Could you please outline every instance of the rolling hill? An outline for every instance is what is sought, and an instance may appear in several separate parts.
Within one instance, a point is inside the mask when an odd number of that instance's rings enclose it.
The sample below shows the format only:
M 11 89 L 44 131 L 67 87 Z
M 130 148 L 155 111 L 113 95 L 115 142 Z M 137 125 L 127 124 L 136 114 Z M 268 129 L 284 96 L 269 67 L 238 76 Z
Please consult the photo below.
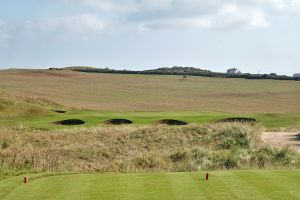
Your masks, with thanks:
M 44 98 L 65 106 L 83 109 L 91 109 L 103 111 L 122 112 L 151 111 L 170 111 L 177 112 L 182 111 L 205 112 L 253 113 L 300 113 L 300 86 L 299 82 L 291 81 L 267 80 L 228 79 L 222 78 L 195 77 L 191 76 L 182 81 L 182 76 L 142 75 L 110 74 L 76 72 L 68 70 L 55 71 L 45 70 L 4 70 L 0 72 L 0 90 L 16 95 L 30 97 Z

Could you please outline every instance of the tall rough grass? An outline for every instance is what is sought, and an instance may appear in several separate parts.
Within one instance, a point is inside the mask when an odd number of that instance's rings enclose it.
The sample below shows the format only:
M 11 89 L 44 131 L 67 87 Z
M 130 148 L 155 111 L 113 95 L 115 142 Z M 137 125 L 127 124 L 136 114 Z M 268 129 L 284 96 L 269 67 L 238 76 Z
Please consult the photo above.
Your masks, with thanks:
M 191 125 L 180 127 L 154 126 L 130 126 L 89 128 L 49 131 L 21 128 L 0 130 L 0 170 L 7 172 L 12 171 L 31 170 L 53 172 L 65 171 L 80 172 L 105 172 L 154 171 L 194 171 L 198 170 L 268 168 L 295 168 L 300 167 L 300 158 L 298 154 L 289 148 L 277 149 L 264 145 L 260 139 L 260 127 L 256 126 L 236 124 L 217 124 L 213 125 Z
M 46 99 L 40 98 L 34 98 L 11 95 L 0 90 L 0 119 L 6 119 L 18 117 L 33 117 L 42 116 L 50 113 L 48 107 L 63 107 L 59 105 Z

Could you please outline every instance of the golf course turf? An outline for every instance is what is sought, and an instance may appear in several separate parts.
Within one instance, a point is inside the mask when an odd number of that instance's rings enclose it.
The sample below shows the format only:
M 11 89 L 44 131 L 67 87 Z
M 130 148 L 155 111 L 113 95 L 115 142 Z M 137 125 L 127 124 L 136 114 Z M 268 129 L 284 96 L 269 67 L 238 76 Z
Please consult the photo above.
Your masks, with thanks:
M 0 181 L 1 188 L 0 193 L 1 199 L 6 200 L 31 199 L 38 200 L 48 200 L 52 199 L 59 200 L 73 200 L 77 199 L 86 200 L 92 199 L 115 200 L 125 199 L 132 200 L 138 199 L 161 200 L 166 200 L 183 199 L 187 200 L 206 199 L 257 199 L 261 200 L 268 199 L 300 199 L 300 170 L 282 170 L 260 171 L 252 170 L 250 171 L 220 171 L 210 172 L 208 181 L 204 180 L 205 172 L 182 173 L 150 173 L 116 174 L 77 174 L 42 177 L 31 181 L 27 184 L 22 183 L 22 177 L 14 177 L 16 187 L 6 194 L 1 193 L 4 187 L 3 185 L 4 181 Z
M 240 117 L 253 118 L 264 127 L 271 130 L 278 128 L 298 128 L 300 123 L 300 113 L 280 113 L 242 114 L 236 114 L 212 112 L 204 113 L 206 112 L 118 112 L 120 113 L 112 112 L 106 112 L 87 110 L 67 110 L 67 112 L 62 114 L 53 112 L 47 113 L 43 115 L 29 115 L 9 117 L 0 117 L 0 127 L 15 127 L 19 125 L 24 127 L 35 128 L 57 129 L 64 128 L 64 126 L 59 126 L 52 122 L 57 122 L 72 119 L 84 120 L 84 125 L 79 125 L 86 127 L 93 127 L 107 124 L 107 120 L 116 119 L 126 119 L 132 121 L 136 125 L 146 125 L 157 124 L 158 121 L 166 119 L 178 120 L 186 122 L 189 124 L 194 123 L 198 123 L 203 124 L 208 123 L 212 123 L 229 118 Z

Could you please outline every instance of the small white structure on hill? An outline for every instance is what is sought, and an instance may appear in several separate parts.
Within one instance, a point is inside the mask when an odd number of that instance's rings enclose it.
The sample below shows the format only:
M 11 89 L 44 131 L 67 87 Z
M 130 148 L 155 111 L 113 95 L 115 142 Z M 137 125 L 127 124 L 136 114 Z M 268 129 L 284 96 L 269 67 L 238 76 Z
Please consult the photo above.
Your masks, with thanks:
M 296 78 L 300 78 L 300 73 L 296 73 L 298 74 L 294 74 L 293 77 Z
M 227 73 L 230 74 L 241 74 L 241 71 L 239 69 L 235 68 L 231 68 L 227 70 Z

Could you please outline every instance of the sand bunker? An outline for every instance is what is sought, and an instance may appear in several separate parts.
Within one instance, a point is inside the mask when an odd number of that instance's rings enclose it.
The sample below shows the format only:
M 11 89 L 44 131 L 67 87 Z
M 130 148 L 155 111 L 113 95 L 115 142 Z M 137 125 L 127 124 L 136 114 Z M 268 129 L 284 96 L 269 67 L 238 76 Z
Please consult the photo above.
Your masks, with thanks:
M 125 119 L 111 119 L 106 121 L 103 123 L 110 125 L 119 125 L 132 124 L 133 122 L 129 120 Z
M 85 124 L 85 122 L 79 119 L 66 119 L 68 120 L 56 121 L 58 122 L 53 122 L 53 124 L 58 125 L 80 125 Z
M 289 146 L 296 150 L 299 154 L 300 152 L 300 133 L 298 132 L 263 132 L 261 136 L 263 141 L 266 143 L 278 148 L 284 148 L 285 146 Z
M 170 119 L 162 119 L 164 120 L 157 121 L 156 124 L 173 125 L 187 125 L 188 123 L 183 121 Z
M 67 112 L 68 111 L 60 110 L 52 110 L 53 112 L 60 113 L 62 114 Z
M 235 118 L 228 118 L 217 121 L 217 123 L 253 123 L 257 122 L 257 120 L 253 118 L 237 117 L 233 117 Z

